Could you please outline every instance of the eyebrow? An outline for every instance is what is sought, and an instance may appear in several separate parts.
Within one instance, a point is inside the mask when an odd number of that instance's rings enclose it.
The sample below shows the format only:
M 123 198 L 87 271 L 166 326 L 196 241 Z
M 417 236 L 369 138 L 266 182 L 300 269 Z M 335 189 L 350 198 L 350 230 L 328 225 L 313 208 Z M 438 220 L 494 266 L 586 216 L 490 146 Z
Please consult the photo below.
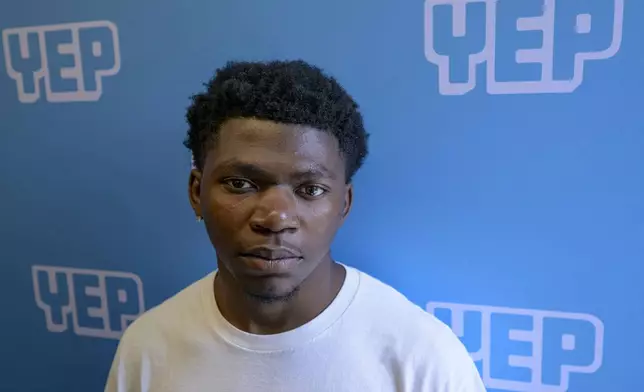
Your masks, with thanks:
M 237 172 L 246 177 L 252 177 L 264 179 L 273 179 L 275 176 L 265 169 L 260 166 L 250 163 L 240 161 L 234 158 L 233 158 L 223 162 L 218 166 L 223 169 Z M 294 180 L 310 179 L 326 177 L 326 178 L 335 179 L 334 173 L 323 165 L 316 163 L 306 164 L 306 166 L 295 171 L 289 176 Z

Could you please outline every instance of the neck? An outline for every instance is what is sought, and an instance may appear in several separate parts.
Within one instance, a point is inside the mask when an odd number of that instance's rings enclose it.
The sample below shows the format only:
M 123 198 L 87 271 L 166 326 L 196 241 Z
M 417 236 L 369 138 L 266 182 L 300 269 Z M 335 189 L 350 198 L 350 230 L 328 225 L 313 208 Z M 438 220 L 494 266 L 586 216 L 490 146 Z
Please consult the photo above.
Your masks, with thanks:
M 298 291 L 288 301 L 263 302 L 249 296 L 234 282 L 234 278 L 221 268 L 214 283 L 214 292 L 218 308 L 225 319 L 237 328 L 245 332 L 264 335 L 282 333 L 299 327 L 309 322 L 319 315 L 336 297 L 344 281 L 346 269 L 329 258 L 321 262 L 301 284 Z

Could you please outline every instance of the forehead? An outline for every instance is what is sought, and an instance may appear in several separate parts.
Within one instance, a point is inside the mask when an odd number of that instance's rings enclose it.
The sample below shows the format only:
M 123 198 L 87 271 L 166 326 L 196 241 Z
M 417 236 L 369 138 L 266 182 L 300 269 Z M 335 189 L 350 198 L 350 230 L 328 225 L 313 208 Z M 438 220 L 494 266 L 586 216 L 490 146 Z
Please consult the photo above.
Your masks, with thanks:
M 277 123 L 265 120 L 249 119 L 233 119 L 224 123 L 221 127 L 212 151 L 208 155 L 208 162 L 215 166 L 220 163 L 234 160 L 259 166 L 267 170 L 274 170 L 279 171 L 305 169 L 307 165 L 320 165 L 329 170 L 337 173 L 344 170 L 344 162 L 336 139 L 332 134 L 311 127 Z

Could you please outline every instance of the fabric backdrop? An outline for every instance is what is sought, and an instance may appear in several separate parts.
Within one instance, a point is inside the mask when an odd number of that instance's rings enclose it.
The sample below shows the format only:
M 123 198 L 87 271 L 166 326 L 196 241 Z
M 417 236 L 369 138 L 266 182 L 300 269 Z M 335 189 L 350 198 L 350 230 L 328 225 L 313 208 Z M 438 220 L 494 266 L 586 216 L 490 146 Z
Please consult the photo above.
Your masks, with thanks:
M 0 270 L 1 338 L 0 391 L 101 392 L 122 329 L 140 314 L 216 268 L 214 253 L 201 225 L 195 222 L 186 197 L 191 154 L 181 145 L 187 128 L 183 117 L 190 98 L 228 60 L 303 59 L 320 66 L 338 78 L 361 104 L 371 136 L 371 154 L 356 180 L 355 210 L 334 244 L 335 257 L 394 286 L 419 305 L 451 325 L 472 354 L 490 391 L 541 392 L 644 392 L 644 115 L 644 51 L 644 2 L 637 0 L 325 0 L 150 1 L 8 0 L 0 4 L 2 39 L 0 82 Z

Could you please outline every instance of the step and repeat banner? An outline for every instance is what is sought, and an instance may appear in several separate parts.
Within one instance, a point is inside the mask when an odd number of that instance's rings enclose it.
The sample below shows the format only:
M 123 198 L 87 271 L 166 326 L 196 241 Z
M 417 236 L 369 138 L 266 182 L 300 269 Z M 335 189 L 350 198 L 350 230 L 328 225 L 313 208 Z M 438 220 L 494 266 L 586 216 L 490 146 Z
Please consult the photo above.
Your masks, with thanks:
M 101 392 L 120 335 L 139 315 L 217 267 L 214 254 L 202 227 L 195 223 L 186 197 L 190 157 L 182 143 L 187 127 L 184 117 L 190 98 L 228 60 L 305 59 L 337 77 L 361 104 L 371 136 L 371 154 L 356 180 L 356 208 L 334 244 L 335 258 L 378 277 L 451 326 L 471 353 L 490 391 L 531 392 L 644 392 L 644 110 L 643 2 L 635 0 L 331 0 L 319 2 L 287 0 L 110 2 L 10 0 L 0 4 L 2 40 L 0 79 L 0 242 L 1 366 L 0 391 Z

